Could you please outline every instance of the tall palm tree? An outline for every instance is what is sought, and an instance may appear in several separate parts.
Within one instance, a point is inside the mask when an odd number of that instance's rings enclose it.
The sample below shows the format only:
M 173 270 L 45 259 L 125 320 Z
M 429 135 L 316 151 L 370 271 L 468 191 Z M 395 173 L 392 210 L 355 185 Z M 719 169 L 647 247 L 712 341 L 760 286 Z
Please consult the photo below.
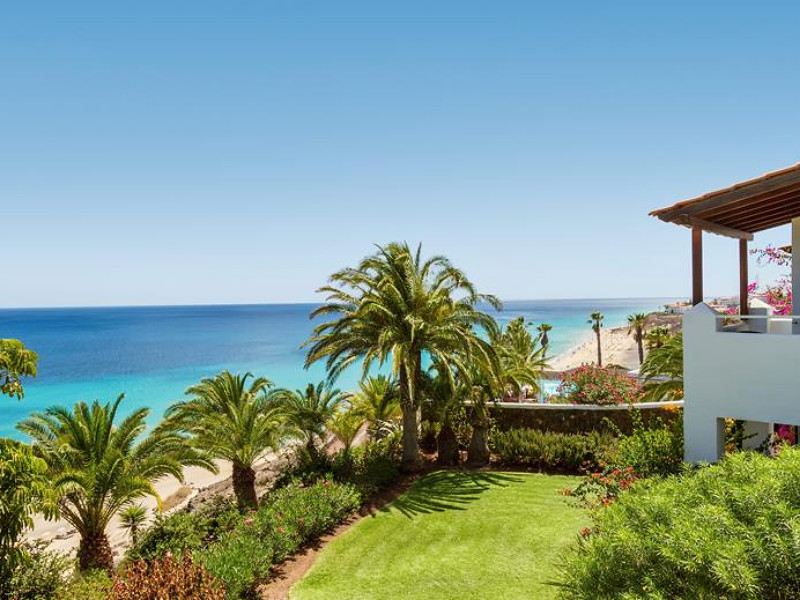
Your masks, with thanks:
M 214 458 L 232 462 L 232 484 L 239 508 L 243 510 L 254 508 L 258 505 L 253 464 L 268 451 L 276 448 L 283 436 L 283 428 L 278 410 L 266 392 L 272 383 L 267 378 L 253 378 L 252 373 L 236 374 L 225 371 L 211 378 L 205 378 L 185 391 L 189 399 L 173 404 L 167 411 L 163 428 L 190 435 L 193 445 Z
M 359 382 L 359 390 L 349 398 L 354 410 L 360 414 L 368 423 L 370 438 L 377 439 L 384 437 L 387 427 L 392 425 L 401 414 L 398 385 L 396 381 L 387 376 L 381 374 L 376 376 L 369 376 Z
M 550 342 L 549 337 L 549 333 L 552 329 L 552 325 L 546 323 L 542 323 L 536 327 L 539 334 L 539 341 L 541 345 L 543 350 L 542 354 L 542 358 L 545 358 Z
M 281 389 L 273 391 L 271 396 L 278 406 L 288 428 L 303 439 L 308 450 L 315 450 L 317 440 L 322 441 L 326 430 L 326 425 L 335 414 L 344 400 L 341 390 L 333 388 L 328 382 L 323 381 L 316 384 L 309 383 L 305 390 L 293 390 Z
M 329 420 L 327 426 L 328 430 L 343 444 L 345 452 L 349 451 L 359 432 L 365 421 L 362 415 L 351 408 L 348 410 L 338 410 Z
M 330 284 L 319 290 L 328 294 L 326 303 L 312 313 L 312 317 L 330 316 L 331 320 L 317 326 L 308 342 L 307 366 L 324 358 L 331 379 L 335 379 L 349 366 L 361 361 L 364 377 L 375 363 L 381 365 L 391 361 L 393 375 L 399 379 L 401 412 L 403 424 L 402 441 L 403 452 L 402 465 L 405 470 L 415 470 L 419 465 L 418 396 L 423 356 L 447 365 L 450 372 L 465 371 L 468 359 L 477 353 L 491 360 L 493 353 L 488 343 L 476 334 L 475 328 L 490 324 L 492 318 L 477 308 L 478 302 L 485 302 L 497 308 L 501 305 L 493 296 L 478 294 L 471 282 L 443 256 L 422 259 L 420 245 L 414 253 L 407 244 L 392 243 L 378 247 L 376 253 L 363 259 L 357 267 L 344 269 L 332 275 Z
M 26 348 L 22 342 L 15 339 L 0 339 L 0 393 L 19 399 L 23 399 L 24 393 L 21 377 L 35 377 L 37 372 L 38 356 L 36 352 Z
M 592 312 L 587 322 L 592 325 L 592 331 L 596 334 L 597 348 L 597 363 L 599 367 L 602 367 L 601 331 L 604 315 L 599 312 Z
M 644 329 L 646 325 L 647 315 L 644 313 L 635 313 L 628 316 L 627 319 L 629 327 L 628 330 L 628 334 L 633 336 L 637 344 L 639 362 L 640 366 L 644 361 Z
M 120 514 L 120 521 L 121 527 L 129 533 L 132 545 L 136 545 L 138 541 L 138 535 L 147 520 L 147 509 L 140 505 L 132 505 L 122 510 Z
M 83 402 L 76 403 L 72 410 L 57 406 L 35 414 L 18 424 L 18 429 L 31 437 L 34 450 L 47 464 L 52 486 L 61 493 L 60 515 L 79 532 L 78 562 L 81 570 L 97 568 L 112 571 L 113 557 L 106 531 L 109 522 L 123 509 L 142 497 L 152 496 L 161 501 L 153 484 L 160 478 L 170 475 L 183 482 L 182 467 L 189 465 L 202 466 L 211 470 L 217 469 L 205 456 L 188 446 L 185 439 L 176 433 L 158 429 L 143 438 L 149 409 L 141 407 L 117 424 L 117 412 L 124 395 L 120 395 L 114 403 L 101 404 L 96 400 L 91 406 Z
M 673 336 L 669 328 L 665 326 L 657 326 L 650 329 L 645 335 L 646 344 L 648 350 L 652 350 L 660 348 Z

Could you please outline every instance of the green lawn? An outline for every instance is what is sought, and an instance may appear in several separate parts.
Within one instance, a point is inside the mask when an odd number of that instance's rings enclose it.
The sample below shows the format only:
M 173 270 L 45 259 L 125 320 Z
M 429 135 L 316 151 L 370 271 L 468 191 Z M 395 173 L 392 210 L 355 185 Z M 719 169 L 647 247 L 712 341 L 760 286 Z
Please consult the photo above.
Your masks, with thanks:
M 557 491 L 577 483 L 578 478 L 529 474 L 441 471 L 424 476 L 403 495 L 373 517 L 367 518 L 331 542 L 321 553 L 311 571 L 292 588 L 291 600 L 420 599 L 551 599 L 558 590 L 547 583 L 555 578 L 557 558 L 563 547 L 573 541 L 588 519 L 584 512 L 570 504 Z

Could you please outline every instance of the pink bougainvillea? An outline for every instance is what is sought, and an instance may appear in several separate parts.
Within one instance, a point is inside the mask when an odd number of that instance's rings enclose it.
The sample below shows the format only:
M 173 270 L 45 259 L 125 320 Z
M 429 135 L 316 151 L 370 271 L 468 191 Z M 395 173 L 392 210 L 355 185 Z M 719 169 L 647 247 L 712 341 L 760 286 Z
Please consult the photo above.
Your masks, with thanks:
M 591 365 L 584 365 L 564 374 L 556 395 L 550 397 L 549 402 L 571 404 L 583 404 L 614 405 L 631 403 L 641 401 L 643 394 L 641 385 L 633 378 L 615 369 L 607 369 Z
M 759 287 L 757 280 L 748 284 L 748 296 L 758 296 L 774 308 L 774 315 L 785 315 L 792 314 L 792 286 L 790 277 L 786 275 L 781 277 L 773 284 Z M 759 265 L 772 265 L 780 267 L 790 267 L 792 263 L 792 254 L 783 249 L 771 245 L 761 249 L 755 249 L 750 252 L 756 256 L 756 260 Z M 739 308 L 735 306 L 728 310 L 728 314 L 738 314 Z

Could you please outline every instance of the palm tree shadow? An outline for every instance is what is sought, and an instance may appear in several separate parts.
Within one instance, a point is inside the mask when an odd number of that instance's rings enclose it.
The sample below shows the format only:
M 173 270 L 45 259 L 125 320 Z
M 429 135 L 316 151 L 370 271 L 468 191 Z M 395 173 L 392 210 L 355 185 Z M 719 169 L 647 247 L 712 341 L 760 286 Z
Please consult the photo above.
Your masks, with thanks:
M 393 509 L 399 511 L 408 518 L 418 515 L 451 510 L 465 510 L 467 506 L 478 499 L 482 493 L 493 487 L 504 487 L 521 480 L 519 476 L 507 473 L 476 472 L 452 470 L 442 470 L 426 475 L 409 488 L 406 492 L 379 512 L 387 512 Z

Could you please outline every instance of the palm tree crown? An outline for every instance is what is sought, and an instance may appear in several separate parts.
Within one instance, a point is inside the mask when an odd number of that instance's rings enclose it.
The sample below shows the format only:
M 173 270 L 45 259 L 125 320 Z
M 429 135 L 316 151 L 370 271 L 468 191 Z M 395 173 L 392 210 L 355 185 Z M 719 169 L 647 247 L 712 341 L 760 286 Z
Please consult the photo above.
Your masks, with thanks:
M 543 370 L 547 368 L 547 362 L 544 355 L 545 347 L 539 344 L 540 337 L 536 337 L 532 335 L 523 317 L 519 317 L 510 321 L 503 330 L 490 332 L 490 340 L 500 360 L 500 366 L 503 378 L 505 382 L 506 393 L 514 393 L 526 388 L 536 393 L 540 391 L 540 381 Z
M 158 429 L 143 438 L 149 409 L 140 408 L 116 425 L 117 412 L 124 395 L 120 395 L 114 403 L 101 404 L 96 400 L 91 406 L 82 401 L 75 404 L 72 411 L 63 407 L 52 407 L 21 422 L 17 428 L 32 437 L 34 451 L 47 463 L 53 487 L 61 493 L 60 513 L 78 532 L 81 537 L 78 553 L 80 569 L 101 568 L 110 570 L 113 566 L 111 550 L 105 531 L 112 518 L 120 511 L 142 497 L 153 496 L 161 503 L 153 483 L 157 480 L 170 475 L 183 482 L 182 466 L 197 465 L 214 470 L 214 465 L 205 456 L 190 448 L 182 437 L 174 433 Z
M 234 490 L 241 509 L 250 508 L 257 504 L 253 465 L 266 451 L 277 448 L 283 432 L 277 407 L 266 393 L 272 383 L 264 377 L 254 378 L 251 373 L 237 374 L 224 371 L 212 378 L 205 378 L 186 390 L 187 400 L 176 403 L 168 409 L 163 427 L 190 435 L 195 446 L 214 458 L 226 460 L 232 462 Z
M 293 391 L 282 389 L 274 391 L 271 396 L 279 407 L 286 424 L 290 430 L 301 437 L 310 448 L 314 445 L 316 440 L 322 440 L 325 433 L 327 423 L 334 415 L 344 399 L 342 392 L 324 381 L 317 384 L 309 383 L 305 390 L 297 390 Z
M 372 438 L 381 438 L 383 433 L 400 415 L 400 405 L 398 385 L 394 380 L 384 375 L 369 376 L 359 382 L 359 390 L 352 395 L 350 399 L 354 411 L 358 412 L 369 424 L 369 433 Z
M 330 378 L 334 379 L 348 367 L 360 361 L 364 377 L 373 365 L 391 361 L 393 373 L 399 379 L 403 426 L 403 466 L 412 470 L 419 462 L 419 450 L 416 412 L 419 400 L 417 394 L 421 373 L 423 354 L 458 371 L 466 369 L 466 360 L 473 354 L 492 355 L 492 348 L 474 332 L 475 327 L 490 326 L 492 319 L 476 307 L 480 301 L 499 308 L 498 299 L 477 293 L 472 283 L 442 255 L 423 260 L 420 247 L 413 253 L 407 244 L 392 243 L 378 248 L 376 253 L 362 260 L 356 268 L 344 269 L 332 275 L 330 284 L 319 290 L 328 294 L 326 303 L 312 313 L 312 317 L 328 316 L 332 319 L 317 326 L 308 342 L 307 365 L 325 359 Z

